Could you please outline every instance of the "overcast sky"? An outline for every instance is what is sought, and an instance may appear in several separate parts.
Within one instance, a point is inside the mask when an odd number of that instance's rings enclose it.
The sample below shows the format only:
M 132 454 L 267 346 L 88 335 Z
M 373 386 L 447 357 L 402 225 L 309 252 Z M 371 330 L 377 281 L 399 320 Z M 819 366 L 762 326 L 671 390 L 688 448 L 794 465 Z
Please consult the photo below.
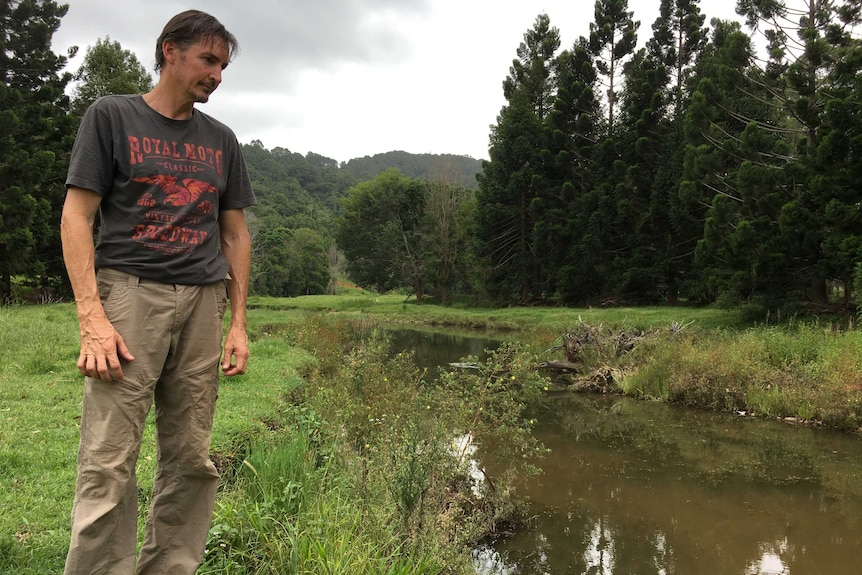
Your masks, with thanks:
M 222 85 L 201 109 L 230 125 L 242 143 L 260 139 L 268 150 L 279 146 L 304 155 L 310 151 L 339 161 L 396 150 L 418 153 L 450 153 L 487 159 L 489 133 L 504 102 L 501 88 L 519 44 L 539 14 L 545 13 L 561 32 L 562 48 L 569 48 L 578 36 L 587 35 L 593 16 L 594 0 L 208 0 L 205 5 L 188 5 L 170 1 L 65 0 L 70 6 L 53 41 L 53 51 L 64 54 L 74 44 L 81 50 L 68 69 L 77 71 L 87 47 L 108 36 L 133 52 L 152 75 L 156 39 L 168 18 L 187 8 L 200 8 L 214 15 L 239 39 L 240 54 L 225 72 Z M 639 40 L 642 44 L 651 34 L 651 26 L 658 13 L 659 0 L 629 0 L 629 8 L 640 22 Z M 707 18 L 736 19 L 733 0 L 701 0 L 700 7 Z

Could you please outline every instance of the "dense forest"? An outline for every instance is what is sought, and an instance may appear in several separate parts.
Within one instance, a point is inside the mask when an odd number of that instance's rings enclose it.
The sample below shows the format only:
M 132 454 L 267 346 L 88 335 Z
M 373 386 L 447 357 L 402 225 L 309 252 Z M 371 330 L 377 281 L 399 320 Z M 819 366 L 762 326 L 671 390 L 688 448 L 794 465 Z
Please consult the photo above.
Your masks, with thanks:
M 491 160 L 485 166 L 477 193 L 476 256 L 484 273 L 481 290 L 503 302 L 529 303 L 551 299 L 565 303 L 699 303 L 746 304 L 768 309 L 802 305 L 852 304 L 854 284 L 862 285 L 862 205 L 859 185 L 862 165 L 860 13 L 860 1 L 738 2 L 737 12 L 746 18 L 748 32 L 739 23 L 713 20 L 708 28 L 696 0 L 665 0 L 643 48 L 637 49 L 639 24 L 624 0 L 597 0 L 589 35 L 560 51 L 559 31 L 541 14 L 524 37 L 503 87 L 507 101 L 491 137 Z M 751 36 L 766 43 L 760 57 Z
M 659 16 L 645 32 L 625 0 L 596 0 L 588 35 L 562 47 L 559 30 L 541 13 L 526 31 L 501 87 L 506 101 L 490 131 L 488 160 L 391 152 L 340 163 L 313 153 L 303 156 L 282 148 L 266 150 L 258 140 L 243 146 L 259 202 L 248 214 L 254 241 L 252 291 L 264 295 L 288 296 L 329 291 L 344 274 L 365 288 L 450 301 L 520 305 L 716 304 L 766 310 L 854 308 L 862 288 L 862 138 L 860 0 L 738 0 L 737 11 L 746 23 L 706 19 L 698 0 L 660 0 Z M 67 9 L 50 1 L 0 0 L 3 49 L 0 53 L 0 295 L 7 302 L 27 293 L 56 298 L 67 294 L 57 231 L 68 152 L 81 111 L 99 94 L 147 90 L 152 81 L 134 56 L 106 38 L 90 49 L 76 74 L 64 70 L 68 56 L 52 54 L 49 42 Z

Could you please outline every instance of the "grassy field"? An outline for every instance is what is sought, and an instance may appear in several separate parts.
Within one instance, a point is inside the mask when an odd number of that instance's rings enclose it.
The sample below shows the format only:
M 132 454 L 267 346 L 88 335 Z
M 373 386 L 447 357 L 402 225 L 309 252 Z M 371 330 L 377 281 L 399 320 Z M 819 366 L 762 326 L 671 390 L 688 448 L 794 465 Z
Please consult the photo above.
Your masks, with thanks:
M 456 309 L 405 301 L 404 296 L 379 296 L 356 291 L 348 295 L 288 299 L 252 298 L 248 317 L 253 357 L 247 375 L 222 381 L 213 439 L 214 458 L 222 469 L 232 470 L 219 497 L 212 539 L 216 551 L 234 549 L 238 555 L 215 556 L 201 572 L 224 573 L 230 564 L 234 573 L 323 572 L 435 573 L 435 543 L 418 545 L 417 518 L 402 511 L 399 529 L 392 531 L 392 497 L 413 501 L 410 489 L 397 495 L 369 479 L 369 462 L 375 461 L 413 490 L 419 484 L 415 470 L 385 467 L 393 454 L 405 450 L 371 428 L 365 409 L 425 408 L 426 398 L 402 396 L 396 380 L 407 369 L 370 356 L 347 356 L 332 343 L 342 337 L 343 324 L 324 322 L 325 318 L 345 318 L 356 329 L 381 322 L 447 326 L 498 333 L 509 331 L 547 351 L 563 333 L 591 325 L 608 334 L 621 329 L 656 332 L 625 357 L 600 347 L 591 354 L 585 372 L 600 368 L 615 370 L 614 391 L 723 410 L 735 410 L 773 417 L 791 416 L 853 431 L 862 424 L 862 337 L 857 330 L 842 331 L 816 322 L 753 326 L 746 324 L 739 312 L 691 308 L 567 309 L 546 308 Z M 0 573 L 22 575 L 61 573 L 69 536 L 68 525 L 73 493 L 82 381 L 75 367 L 78 349 L 75 309 L 70 303 L 0 309 Z M 342 449 L 366 449 L 348 467 L 335 464 L 333 445 L 307 439 L 338 418 L 341 432 L 355 431 L 355 441 Z M 295 454 L 286 458 L 292 473 L 315 477 L 314 481 L 280 484 L 286 470 L 265 482 L 257 453 L 268 449 Z M 139 466 L 140 501 L 146 504 L 154 468 L 153 427 L 149 424 Z M 290 397 L 308 383 L 313 372 L 317 392 L 313 411 L 305 406 L 306 397 Z M 271 523 L 273 506 L 294 505 L 294 521 Z M 268 548 L 266 558 L 242 558 L 242 549 L 249 545 Z M 264 531 L 283 532 L 279 542 L 259 540 Z M 415 428 L 402 438 L 416 446 L 423 440 Z M 339 404 L 339 396 L 357 392 L 355 405 Z M 506 368 L 526 382 L 525 366 Z M 273 557 L 282 557 L 284 571 L 272 570 Z M 666 330 L 672 324 L 688 326 L 679 333 Z M 389 400 L 389 405 L 373 405 L 376 395 Z M 318 453 L 310 469 L 307 453 Z M 260 486 L 278 485 L 277 494 Z M 340 363 L 352 368 L 350 373 L 339 371 Z M 285 496 L 296 488 L 303 496 Z M 321 384 L 328 373 L 333 385 Z
M 656 307 L 628 308 L 588 308 L 582 309 L 530 307 L 515 307 L 490 309 L 445 307 L 429 304 L 419 304 L 400 295 L 377 295 L 361 291 L 356 291 L 343 295 L 286 298 L 251 297 L 249 303 L 249 309 L 263 311 L 304 310 L 309 311 L 335 311 L 357 315 L 368 314 L 395 323 L 413 323 L 498 331 L 515 330 L 521 332 L 542 331 L 561 332 L 583 323 L 592 324 L 625 325 L 642 328 L 666 326 L 672 322 L 693 323 L 704 328 L 729 328 L 747 326 L 742 313 L 736 310 L 723 310 L 710 308 Z
M 75 366 L 78 353 L 77 324 L 74 306 L 66 303 L 42 306 L 0 308 L 0 484 L 0 573 L 12 575 L 62 573 L 69 533 L 69 518 L 74 489 L 82 381 Z M 247 375 L 222 381 L 213 444 L 221 459 L 228 458 L 242 446 L 244 439 L 266 428 L 266 422 L 278 408 L 279 399 L 285 390 L 298 384 L 297 367 L 311 360 L 302 349 L 282 345 L 274 346 L 264 338 L 254 346 L 255 363 Z M 152 422 L 149 422 L 139 464 L 139 490 L 143 495 L 150 489 L 155 466 Z

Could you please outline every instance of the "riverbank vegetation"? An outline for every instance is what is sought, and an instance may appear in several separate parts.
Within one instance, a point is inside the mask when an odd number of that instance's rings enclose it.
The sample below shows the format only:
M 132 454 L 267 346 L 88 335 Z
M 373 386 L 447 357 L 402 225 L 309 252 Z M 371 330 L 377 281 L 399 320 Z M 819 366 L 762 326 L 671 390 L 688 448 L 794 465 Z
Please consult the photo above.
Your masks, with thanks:
M 854 329 L 841 329 L 829 322 L 812 322 L 752 327 L 744 329 L 703 329 L 675 322 L 663 328 L 642 329 L 613 327 L 602 329 L 583 324 L 562 338 L 577 341 L 576 346 L 560 344 L 560 348 L 578 348 L 562 361 L 550 364 L 565 385 L 607 393 L 619 393 L 647 399 L 657 399 L 704 409 L 736 413 L 740 415 L 780 418 L 790 422 L 805 423 L 858 432 L 862 424 L 862 333 Z
M 696 407 L 810 422 L 851 431 L 860 428 L 862 338 L 856 330 L 816 321 L 761 325 L 745 324 L 740 315 L 722 310 L 675 308 L 613 310 L 541 308 L 463 311 L 357 292 L 352 295 L 252 300 L 249 318 L 253 361 L 248 375 L 222 381 L 212 452 L 223 478 L 202 573 L 470 573 L 470 546 L 484 535 L 516 528 L 524 508 L 514 488 L 542 466 L 543 447 L 532 438 L 536 402 L 546 390 L 578 389 L 598 373 L 610 374 L 602 391 L 677 402 Z M 25 575 L 60 573 L 68 540 L 68 518 L 73 491 L 81 385 L 76 369 L 77 343 L 74 307 L 70 303 L 0 309 L 0 502 L 0 571 Z M 450 326 L 511 342 L 482 362 L 466 357 L 479 368 L 443 372 L 432 385 L 407 354 L 392 355 L 386 346 L 385 327 L 402 325 Z M 565 334 L 595 333 L 597 345 L 583 347 L 578 368 L 567 380 L 537 366 L 564 357 Z M 155 463 L 151 422 L 138 468 L 141 509 L 146 509 Z M 621 349 L 613 336 L 633 333 L 634 344 Z M 498 462 L 490 473 L 477 457 Z
M 543 448 L 532 439 L 527 409 L 546 385 L 525 345 L 508 344 L 477 368 L 448 373 L 432 385 L 407 354 L 391 355 L 379 320 L 313 312 L 252 310 L 250 334 L 254 364 L 247 375 L 223 381 L 213 437 L 213 457 L 224 476 L 202 573 L 470 573 L 470 545 L 484 534 L 502 529 L 519 515 L 514 483 L 532 472 Z M 74 365 L 77 355 L 75 312 L 70 304 L 0 308 L 0 344 L 4 350 L 0 389 L 0 509 L 0 571 L 25 575 L 62 572 L 74 483 L 81 382 Z M 152 422 L 148 424 L 139 466 L 139 500 L 143 514 L 148 502 L 155 463 Z M 512 462 L 491 475 L 479 478 L 473 455 L 477 446 L 491 436 L 499 438 L 484 454 Z

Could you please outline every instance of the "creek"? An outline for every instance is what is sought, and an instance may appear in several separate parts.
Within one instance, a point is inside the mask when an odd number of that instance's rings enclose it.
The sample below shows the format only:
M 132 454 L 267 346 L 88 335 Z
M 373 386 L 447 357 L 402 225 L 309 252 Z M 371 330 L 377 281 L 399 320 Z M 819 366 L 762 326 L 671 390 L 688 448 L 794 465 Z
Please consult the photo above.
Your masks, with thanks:
M 531 503 L 531 520 L 514 535 L 484 542 L 473 551 L 477 575 L 548 575 L 571 574 L 610 575 L 856 575 L 862 572 L 862 440 L 855 435 L 732 414 L 705 412 L 657 402 L 642 401 L 616 396 L 554 392 L 547 394 L 537 416 L 536 435 L 551 451 L 539 464 L 544 473 L 522 485 L 521 492 Z M 498 346 L 496 340 L 409 330 L 396 333 L 394 346 L 414 351 L 417 363 L 432 370 L 469 354 L 482 357 L 482 350 Z

